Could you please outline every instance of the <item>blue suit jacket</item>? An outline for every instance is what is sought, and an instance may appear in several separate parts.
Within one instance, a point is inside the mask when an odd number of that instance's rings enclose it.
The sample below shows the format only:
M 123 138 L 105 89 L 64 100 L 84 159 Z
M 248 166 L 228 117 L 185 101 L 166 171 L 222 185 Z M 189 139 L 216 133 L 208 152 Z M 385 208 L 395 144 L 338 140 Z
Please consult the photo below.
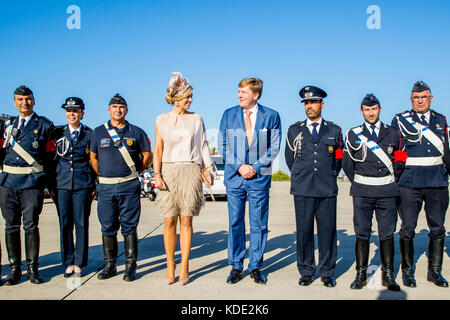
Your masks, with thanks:
M 221 120 L 218 141 L 219 152 L 222 154 L 225 165 L 225 186 L 228 188 L 240 188 L 245 179 L 238 172 L 239 167 L 244 164 L 251 164 L 257 173 L 253 178 L 248 180 L 249 186 L 255 190 L 262 190 L 270 188 L 271 184 L 272 163 L 279 153 L 281 138 L 281 123 L 279 115 L 276 111 L 258 104 L 258 109 L 254 131 L 252 140 L 249 147 L 246 136 L 243 109 L 239 105 L 228 109 L 224 113 Z

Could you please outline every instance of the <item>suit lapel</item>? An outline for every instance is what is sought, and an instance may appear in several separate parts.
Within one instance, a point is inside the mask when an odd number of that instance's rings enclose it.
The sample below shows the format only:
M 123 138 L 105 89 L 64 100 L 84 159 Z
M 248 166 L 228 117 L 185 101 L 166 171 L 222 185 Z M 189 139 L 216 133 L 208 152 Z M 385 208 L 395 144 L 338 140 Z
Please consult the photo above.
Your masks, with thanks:
M 326 121 L 322 118 L 322 124 L 321 122 L 320 128 L 318 134 L 317 141 L 320 141 L 323 136 L 328 132 L 328 125 Z M 311 138 L 312 140 L 312 135 Z
M 376 141 L 381 141 L 387 136 L 388 132 L 388 131 L 385 127 L 385 126 L 381 121 L 380 132 L 379 130 L 378 140 Z
M 26 135 L 37 127 L 38 120 L 39 120 L 35 112 L 32 117 L 30 119 L 21 133 L 19 139 L 21 139 L 26 136 Z

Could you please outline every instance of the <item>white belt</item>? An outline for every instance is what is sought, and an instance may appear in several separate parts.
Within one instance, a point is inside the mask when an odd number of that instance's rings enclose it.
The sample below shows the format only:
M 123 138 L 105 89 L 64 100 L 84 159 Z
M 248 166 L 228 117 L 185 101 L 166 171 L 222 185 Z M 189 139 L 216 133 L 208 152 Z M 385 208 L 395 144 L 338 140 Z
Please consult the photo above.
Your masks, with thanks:
M 99 177 L 99 183 L 104 184 L 117 184 L 125 182 L 130 181 L 139 177 L 139 176 L 138 172 L 133 172 L 133 173 L 127 176 L 123 177 Z
M 408 156 L 406 162 L 406 166 L 434 166 L 438 165 L 443 164 L 443 162 L 442 157 L 412 157 Z
M 377 186 L 386 185 L 395 182 L 395 179 L 393 175 L 390 175 L 382 177 L 370 177 L 364 176 L 357 174 L 355 174 L 354 178 L 354 182 L 360 183 L 361 184 Z
M 43 170 L 43 166 L 39 165 L 37 165 L 29 167 L 11 167 L 13 166 L 4 165 L 3 167 L 3 171 L 7 173 L 14 174 L 26 174 L 37 173 L 41 173 L 45 170 Z

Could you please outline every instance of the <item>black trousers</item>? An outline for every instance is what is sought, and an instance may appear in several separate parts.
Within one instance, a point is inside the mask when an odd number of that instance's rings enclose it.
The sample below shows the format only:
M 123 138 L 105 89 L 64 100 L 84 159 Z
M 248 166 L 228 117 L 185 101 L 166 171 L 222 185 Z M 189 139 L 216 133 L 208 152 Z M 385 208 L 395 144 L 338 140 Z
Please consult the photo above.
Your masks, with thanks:
M 316 217 L 318 237 L 319 260 L 318 269 L 321 277 L 329 277 L 333 276 L 336 263 L 337 251 L 336 211 L 337 197 L 330 197 L 318 198 L 312 197 L 294 196 L 297 237 L 297 265 L 299 272 L 302 276 L 313 276 L 316 268 L 314 253 L 314 217 Z
M 353 202 L 354 214 L 353 218 L 355 234 L 357 238 L 364 240 L 369 240 L 371 234 L 373 213 L 375 212 L 378 225 L 379 240 L 383 241 L 391 238 L 396 230 L 397 216 L 397 197 L 363 197 L 353 196 Z
M 5 232 L 9 234 L 12 233 L 19 232 L 23 220 L 23 228 L 26 233 L 35 231 L 38 227 L 39 216 L 43 208 L 44 192 L 42 188 L 19 189 L 7 188 L 0 186 L 0 206 L 5 222 Z
M 399 233 L 402 238 L 411 239 L 415 237 L 415 229 L 417 225 L 418 216 L 422 208 L 423 203 L 425 202 L 424 210 L 429 230 L 429 238 L 440 238 L 445 237 L 446 230 L 444 226 L 446 213 L 449 203 L 449 198 L 448 187 L 436 188 L 423 188 L 419 189 L 411 188 L 399 187 L 400 195 L 400 199 L 399 214 L 402 221 L 401 228 Z

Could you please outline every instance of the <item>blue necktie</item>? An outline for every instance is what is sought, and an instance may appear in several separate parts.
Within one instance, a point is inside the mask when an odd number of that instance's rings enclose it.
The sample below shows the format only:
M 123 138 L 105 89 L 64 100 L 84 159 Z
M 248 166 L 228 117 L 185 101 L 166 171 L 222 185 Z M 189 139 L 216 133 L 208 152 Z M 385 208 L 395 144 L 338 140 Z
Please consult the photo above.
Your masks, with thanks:
M 373 125 L 372 123 L 371 127 L 372 131 L 372 135 L 373 141 L 377 141 L 378 138 L 375 130 L 376 129 L 376 125 Z
M 318 137 L 317 126 L 320 124 L 316 123 L 312 123 L 311 125 L 313 126 L 312 135 L 313 141 L 316 142 Z
M 78 131 L 74 131 L 72 134 L 72 139 L 76 142 L 78 138 L 79 134 L 79 132 Z
M 422 115 L 421 118 L 422 123 L 427 126 L 429 125 L 429 124 L 426 119 L 425 115 Z
M 21 132 L 24 128 L 25 126 L 25 122 L 26 120 L 24 117 L 23 119 L 22 117 L 21 122 L 19 129 Z

